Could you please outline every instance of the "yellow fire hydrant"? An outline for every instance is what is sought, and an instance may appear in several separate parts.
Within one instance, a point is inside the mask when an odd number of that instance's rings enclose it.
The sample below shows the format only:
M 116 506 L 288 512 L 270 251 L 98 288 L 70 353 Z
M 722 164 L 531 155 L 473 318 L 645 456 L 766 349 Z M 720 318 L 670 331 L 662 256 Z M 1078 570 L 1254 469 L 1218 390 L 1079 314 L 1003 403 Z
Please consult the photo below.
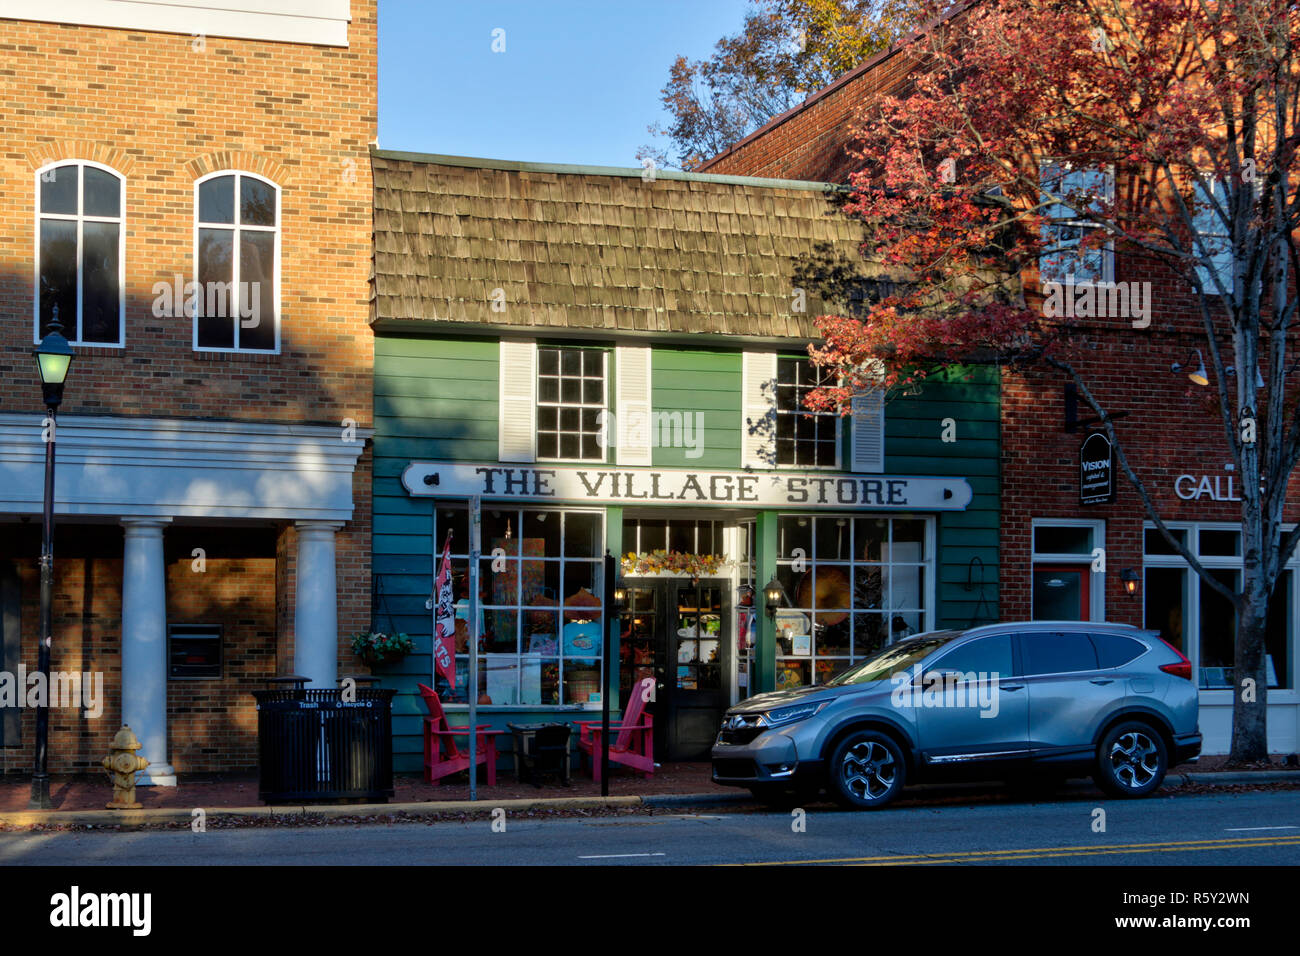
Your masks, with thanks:
M 128 725 L 123 725 L 111 743 L 111 753 L 102 760 L 102 764 L 111 778 L 113 787 L 113 800 L 106 805 L 108 809 L 139 809 L 143 806 L 135 800 L 136 773 L 147 768 L 149 760 L 136 754 L 143 746 Z

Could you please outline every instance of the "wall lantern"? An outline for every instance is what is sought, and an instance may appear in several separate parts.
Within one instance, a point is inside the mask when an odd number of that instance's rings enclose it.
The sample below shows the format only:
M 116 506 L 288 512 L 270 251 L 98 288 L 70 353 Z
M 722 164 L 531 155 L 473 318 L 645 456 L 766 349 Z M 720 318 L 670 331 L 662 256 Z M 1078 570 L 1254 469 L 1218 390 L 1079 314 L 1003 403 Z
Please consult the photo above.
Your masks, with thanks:
M 625 581 L 620 578 L 615 581 L 613 592 L 613 604 L 615 609 L 620 611 L 626 609 L 628 598 L 628 590 Z
M 1171 371 L 1176 372 L 1185 371 L 1189 380 L 1198 385 L 1205 386 L 1209 383 L 1208 375 L 1200 349 L 1195 349 L 1188 357 L 1188 361 L 1184 363 L 1175 362 L 1171 366 Z M 1190 362 L 1193 355 L 1197 361 L 1197 365 L 1194 370 L 1186 371 L 1190 366 Z
M 781 585 L 774 574 L 764 589 L 764 599 L 766 612 L 769 617 L 774 620 L 778 609 L 784 601 L 785 594 Z
M 1123 582 L 1126 593 L 1130 595 L 1136 595 L 1138 588 L 1139 578 L 1136 572 L 1130 568 L 1124 568 L 1121 573 L 1121 579 Z

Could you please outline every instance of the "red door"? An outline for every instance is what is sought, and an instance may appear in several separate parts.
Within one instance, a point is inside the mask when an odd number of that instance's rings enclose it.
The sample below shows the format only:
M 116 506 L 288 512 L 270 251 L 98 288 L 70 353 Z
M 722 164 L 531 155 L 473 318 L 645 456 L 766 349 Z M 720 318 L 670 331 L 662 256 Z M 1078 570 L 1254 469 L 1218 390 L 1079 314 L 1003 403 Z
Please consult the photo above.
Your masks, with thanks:
M 1037 565 L 1033 567 L 1032 596 L 1032 619 L 1037 620 L 1089 621 L 1091 565 Z

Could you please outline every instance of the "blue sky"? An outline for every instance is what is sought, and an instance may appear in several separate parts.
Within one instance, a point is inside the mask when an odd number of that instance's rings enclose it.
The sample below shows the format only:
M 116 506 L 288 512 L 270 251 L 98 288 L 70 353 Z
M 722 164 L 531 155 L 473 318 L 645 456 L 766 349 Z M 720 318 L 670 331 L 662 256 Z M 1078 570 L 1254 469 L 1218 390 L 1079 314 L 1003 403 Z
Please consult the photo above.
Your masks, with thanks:
M 666 117 L 659 98 L 673 60 L 679 52 L 693 59 L 708 56 L 719 37 L 739 31 L 748 4 L 743 0 L 637 0 L 503 2 L 499 0 L 379 0 L 379 139 L 381 148 L 524 161 L 636 167 L 636 149 L 652 139 L 645 127 Z M 493 30 L 504 29 L 505 52 L 493 53 Z

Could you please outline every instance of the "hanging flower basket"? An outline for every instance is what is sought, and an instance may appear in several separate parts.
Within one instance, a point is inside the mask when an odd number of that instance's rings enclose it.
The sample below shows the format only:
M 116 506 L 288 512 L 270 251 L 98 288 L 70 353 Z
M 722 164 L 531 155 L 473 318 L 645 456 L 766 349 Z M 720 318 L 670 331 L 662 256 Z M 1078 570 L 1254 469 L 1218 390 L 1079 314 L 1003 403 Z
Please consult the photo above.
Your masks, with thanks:
M 394 633 L 372 632 L 358 632 L 353 635 L 352 644 L 353 651 L 365 664 L 372 665 L 388 661 L 400 660 L 413 649 L 413 640 L 405 633 Z
M 649 575 L 660 574 L 686 576 L 696 579 L 706 576 L 717 576 L 733 564 L 725 555 L 709 554 L 693 554 L 675 551 L 655 550 L 648 552 L 628 554 L 621 559 L 622 573 L 632 575 Z

